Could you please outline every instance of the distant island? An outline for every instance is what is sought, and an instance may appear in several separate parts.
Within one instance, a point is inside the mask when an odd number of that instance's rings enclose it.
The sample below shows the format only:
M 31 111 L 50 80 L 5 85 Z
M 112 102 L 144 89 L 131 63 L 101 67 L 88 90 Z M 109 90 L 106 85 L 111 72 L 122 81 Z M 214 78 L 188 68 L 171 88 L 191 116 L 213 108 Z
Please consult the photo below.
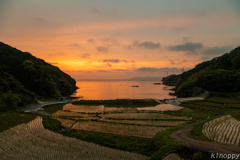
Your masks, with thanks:
M 23 52 L 4 43 L 0 42 L 0 112 L 2 111 L 15 110 L 19 106 L 23 106 L 29 104 L 36 103 L 37 99 L 44 98 L 55 98 L 68 95 L 77 89 L 76 82 L 72 77 L 62 71 L 57 67 L 50 64 L 41 59 L 35 57 L 27 52 Z
M 159 81 L 162 79 L 159 77 L 131 77 L 133 78 L 125 79 L 78 79 L 76 80 L 83 81 Z
M 143 81 L 160 81 L 161 80 L 160 77 L 134 77 L 129 79 L 130 80 Z

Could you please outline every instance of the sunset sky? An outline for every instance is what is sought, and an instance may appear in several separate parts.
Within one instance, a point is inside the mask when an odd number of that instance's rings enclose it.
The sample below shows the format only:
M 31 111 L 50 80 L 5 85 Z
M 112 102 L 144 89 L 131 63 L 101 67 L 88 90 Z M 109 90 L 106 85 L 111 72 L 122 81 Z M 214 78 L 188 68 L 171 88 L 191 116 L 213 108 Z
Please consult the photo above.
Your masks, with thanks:
M 170 74 L 178 74 L 182 72 L 182 67 L 185 70 L 193 68 L 196 64 L 231 51 L 231 50 L 240 45 L 240 1 L 236 0 L 203 0 L 199 1 L 185 0 L 0 0 L 0 41 L 23 51 L 29 52 L 33 55 L 46 61 L 56 66 L 76 79 L 126 79 L 134 77 L 161 77 Z

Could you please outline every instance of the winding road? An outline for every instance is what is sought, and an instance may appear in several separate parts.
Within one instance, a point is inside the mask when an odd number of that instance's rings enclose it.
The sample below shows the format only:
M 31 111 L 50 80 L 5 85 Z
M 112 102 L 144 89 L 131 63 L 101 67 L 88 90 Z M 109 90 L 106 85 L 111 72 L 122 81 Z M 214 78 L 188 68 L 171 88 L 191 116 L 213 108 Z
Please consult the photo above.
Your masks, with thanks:
M 194 139 L 187 136 L 188 135 L 191 133 L 191 129 L 192 130 L 194 125 L 198 123 L 199 122 L 192 124 L 191 124 L 184 128 L 178 131 L 171 134 L 171 138 L 184 142 L 190 147 L 191 147 L 198 150 L 205 151 L 212 153 L 232 154 L 240 154 L 240 147 L 239 147 L 235 145 L 227 144 L 216 142 L 207 142 L 199 140 Z
M 43 109 L 42 107 L 49 105 L 60 104 L 70 103 L 72 101 L 68 101 L 54 102 L 43 102 L 39 101 L 37 104 L 30 105 L 30 106 L 19 109 L 21 111 L 29 112 L 33 112 L 42 111 Z
M 179 106 L 181 103 L 182 102 L 191 101 L 200 100 L 204 100 L 204 96 L 205 98 L 209 93 L 210 92 L 206 91 L 204 93 L 196 97 L 181 98 L 177 98 L 169 99 L 165 100 L 165 104 L 166 103 Z

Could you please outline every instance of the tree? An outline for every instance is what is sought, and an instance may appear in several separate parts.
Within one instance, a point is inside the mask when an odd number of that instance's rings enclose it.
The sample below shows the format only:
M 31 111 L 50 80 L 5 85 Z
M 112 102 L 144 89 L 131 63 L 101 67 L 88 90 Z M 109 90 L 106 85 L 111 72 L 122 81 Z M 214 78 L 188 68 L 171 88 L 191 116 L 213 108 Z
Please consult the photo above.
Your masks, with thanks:
M 22 65 L 23 65 L 24 70 L 31 71 L 35 71 L 34 64 L 31 60 L 25 60 Z

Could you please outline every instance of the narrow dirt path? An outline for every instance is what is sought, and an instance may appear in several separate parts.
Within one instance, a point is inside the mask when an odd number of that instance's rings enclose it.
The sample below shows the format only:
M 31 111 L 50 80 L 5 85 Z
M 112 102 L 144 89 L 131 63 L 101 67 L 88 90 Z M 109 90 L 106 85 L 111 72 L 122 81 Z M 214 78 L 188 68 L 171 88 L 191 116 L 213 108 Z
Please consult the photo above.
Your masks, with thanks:
M 63 104 L 71 102 L 69 101 L 64 101 L 60 102 L 47 102 L 41 103 L 30 105 L 30 106 L 19 109 L 21 111 L 38 112 L 37 111 L 39 110 L 44 106 L 58 104 Z
M 189 135 L 191 133 L 191 129 L 192 131 L 194 125 L 198 123 L 193 123 L 195 124 L 191 124 L 184 128 L 178 131 L 171 134 L 171 138 L 173 138 L 173 139 L 185 142 L 188 146 L 193 148 L 196 149 L 209 152 L 212 153 L 218 153 L 227 154 L 240 153 L 240 147 L 239 147 L 235 145 L 221 143 L 213 142 L 207 142 L 199 140 L 197 140 L 186 136 Z

